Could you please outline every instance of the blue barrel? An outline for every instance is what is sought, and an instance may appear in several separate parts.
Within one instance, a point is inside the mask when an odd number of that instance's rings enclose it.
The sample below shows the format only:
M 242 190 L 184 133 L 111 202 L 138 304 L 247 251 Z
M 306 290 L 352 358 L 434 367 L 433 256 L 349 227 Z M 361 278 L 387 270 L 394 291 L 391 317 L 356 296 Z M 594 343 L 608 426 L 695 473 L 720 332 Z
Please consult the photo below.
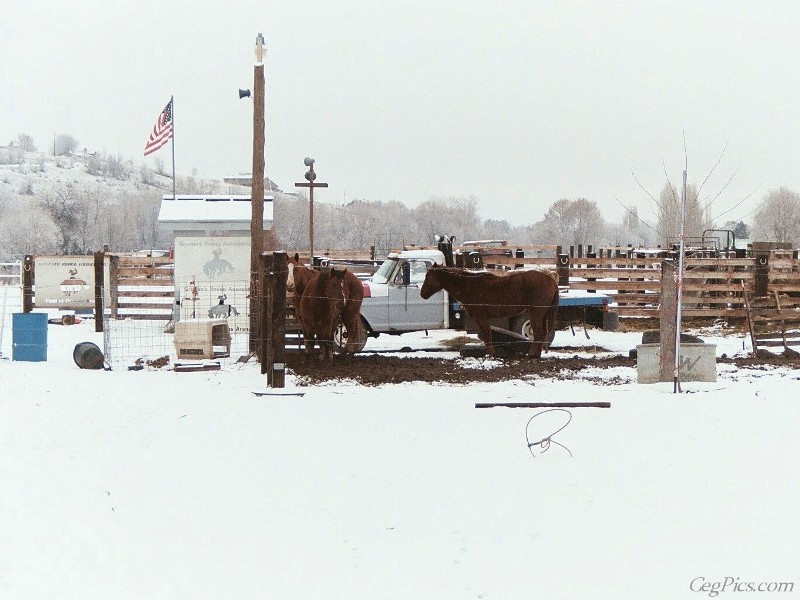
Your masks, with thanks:
M 47 360 L 47 329 L 48 321 L 46 313 L 13 313 L 12 318 L 12 361 L 26 361 L 35 362 Z

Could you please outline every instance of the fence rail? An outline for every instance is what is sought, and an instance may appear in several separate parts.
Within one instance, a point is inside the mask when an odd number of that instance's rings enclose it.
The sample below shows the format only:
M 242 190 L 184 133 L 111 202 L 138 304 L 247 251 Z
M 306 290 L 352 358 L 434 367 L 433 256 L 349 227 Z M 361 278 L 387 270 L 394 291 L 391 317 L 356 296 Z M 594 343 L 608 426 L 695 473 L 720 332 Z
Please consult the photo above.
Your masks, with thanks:
M 776 292 L 785 296 L 782 302 L 783 307 L 789 309 L 800 307 L 800 261 L 789 253 L 778 251 L 745 258 L 686 257 L 683 290 L 683 315 L 687 317 L 740 318 L 747 315 L 743 291 L 755 296 L 765 296 Z M 659 313 L 661 290 L 661 265 L 664 258 L 653 256 L 636 257 L 607 255 L 601 258 L 560 256 L 555 262 L 547 259 L 492 256 L 485 257 L 484 263 L 487 268 L 543 267 L 560 268 L 567 274 L 570 289 L 595 291 L 609 295 L 615 312 L 621 317 L 656 317 Z

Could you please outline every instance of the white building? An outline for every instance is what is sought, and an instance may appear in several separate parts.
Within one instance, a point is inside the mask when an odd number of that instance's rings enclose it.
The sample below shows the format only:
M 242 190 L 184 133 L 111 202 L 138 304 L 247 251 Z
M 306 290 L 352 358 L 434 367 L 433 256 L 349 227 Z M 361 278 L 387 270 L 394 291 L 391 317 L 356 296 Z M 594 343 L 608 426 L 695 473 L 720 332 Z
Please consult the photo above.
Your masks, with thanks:
M 187 237 L 223 236 L 234 237 L 249 236 L 252 212 L 250 195 L 210 195 L 196 194 L 178 195 L 173 199 L 172 194 L 164 194 L 160 208 L 158 222 L 162 238 L 172 241 L 178 236 Z M 264 195 L 263 225 L 265 232 L 273 227 L 273 195 Z

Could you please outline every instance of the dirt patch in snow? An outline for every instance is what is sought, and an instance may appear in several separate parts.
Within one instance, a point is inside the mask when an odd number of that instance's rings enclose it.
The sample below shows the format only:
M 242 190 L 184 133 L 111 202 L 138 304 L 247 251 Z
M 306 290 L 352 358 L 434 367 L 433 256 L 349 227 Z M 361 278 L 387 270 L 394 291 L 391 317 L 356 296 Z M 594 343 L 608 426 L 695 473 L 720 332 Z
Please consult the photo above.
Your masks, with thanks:
M 626 357 L 616 356 L 590 359 L 574 357 L 564 358 L 545 357 L 541 360 L 524 358 L 514 359 L 461 359 L 370 354 L 357 355 L 350 358 L 336 357 L 332 365 L 315 362 L 307 367 L 302 355 L 294 354 L 286 358 L 286 364 L 302 386 L 337 380 L 351 380 L 363 385 L 376 385 L 417 381 L 434 383 L 443 382 L 459 384 L 541 378 L 564 379 L 574 378 L 576 372 L 591 368 L 607 368 L 623 366 L 635 367 L 635 360 Z
M 561 347 L 558 353 L 553 353 L 539 360 L 526 358 L 504 359 L 479 358 L 461 359 L 416 356 L 412 353 L 394 354 L 361 354 L 347 358 L 336 355 L 333 364 L 322 364 L 317 360 L 306 366 L 303 355 L 294 353 L 285 356 L 287 368 L 297 377 L 299 385 L 311 385 L 341 381 L 349 381 L 368 386 L 391 383 L 418 382 L 461 384 L 515 380 L 553 379 L 558 380 L 583 379 L 606 385 L 625 383 L 624 379 L 617 377 L 607 381 L 594 375 L 580 375 L 586 369 L 607 369 L 619 367 L 636 368 L 636 360 L 626 355 L 608 355 L 591 358 L 569 354 L 574 349 Z M 777 367 L 800 368 L 800 358 L 775 355 L 770 357 L 719 358 L 718 363 L 735 364 L 739 368 L 766 369 Z

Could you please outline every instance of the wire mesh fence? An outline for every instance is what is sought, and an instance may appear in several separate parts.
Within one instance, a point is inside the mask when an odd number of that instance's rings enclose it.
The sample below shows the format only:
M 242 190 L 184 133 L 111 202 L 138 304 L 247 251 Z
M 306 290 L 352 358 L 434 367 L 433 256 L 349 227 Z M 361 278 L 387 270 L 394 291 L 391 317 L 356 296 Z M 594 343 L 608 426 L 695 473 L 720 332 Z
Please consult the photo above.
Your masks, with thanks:
M 21 261 L 0 263 L 0 358 L 7 358 L 11 356 L 12 350 L 11 330 L 12 324 L 12 315 L 22 311 Z
M 249 281 L 226 282 L 214 285 L 199 285 L 190 280 L 175 282 L 175 303 L 171 319 L 159 318 L 156 312 L 149 317 L 139 309 L 136 319 L 119 313 L 115 319 L 104 306 L 104 353 L 106 362 L 113 370 L 143 366 L 162 367 L 184 361 L 207 360 L 219 361 L 222 366 L 250 354 L 250 306 Z M 143 287 L 140 292 L 146 293 L 147 289 Z M 146 295 L 142 299 L 146 304 Z

